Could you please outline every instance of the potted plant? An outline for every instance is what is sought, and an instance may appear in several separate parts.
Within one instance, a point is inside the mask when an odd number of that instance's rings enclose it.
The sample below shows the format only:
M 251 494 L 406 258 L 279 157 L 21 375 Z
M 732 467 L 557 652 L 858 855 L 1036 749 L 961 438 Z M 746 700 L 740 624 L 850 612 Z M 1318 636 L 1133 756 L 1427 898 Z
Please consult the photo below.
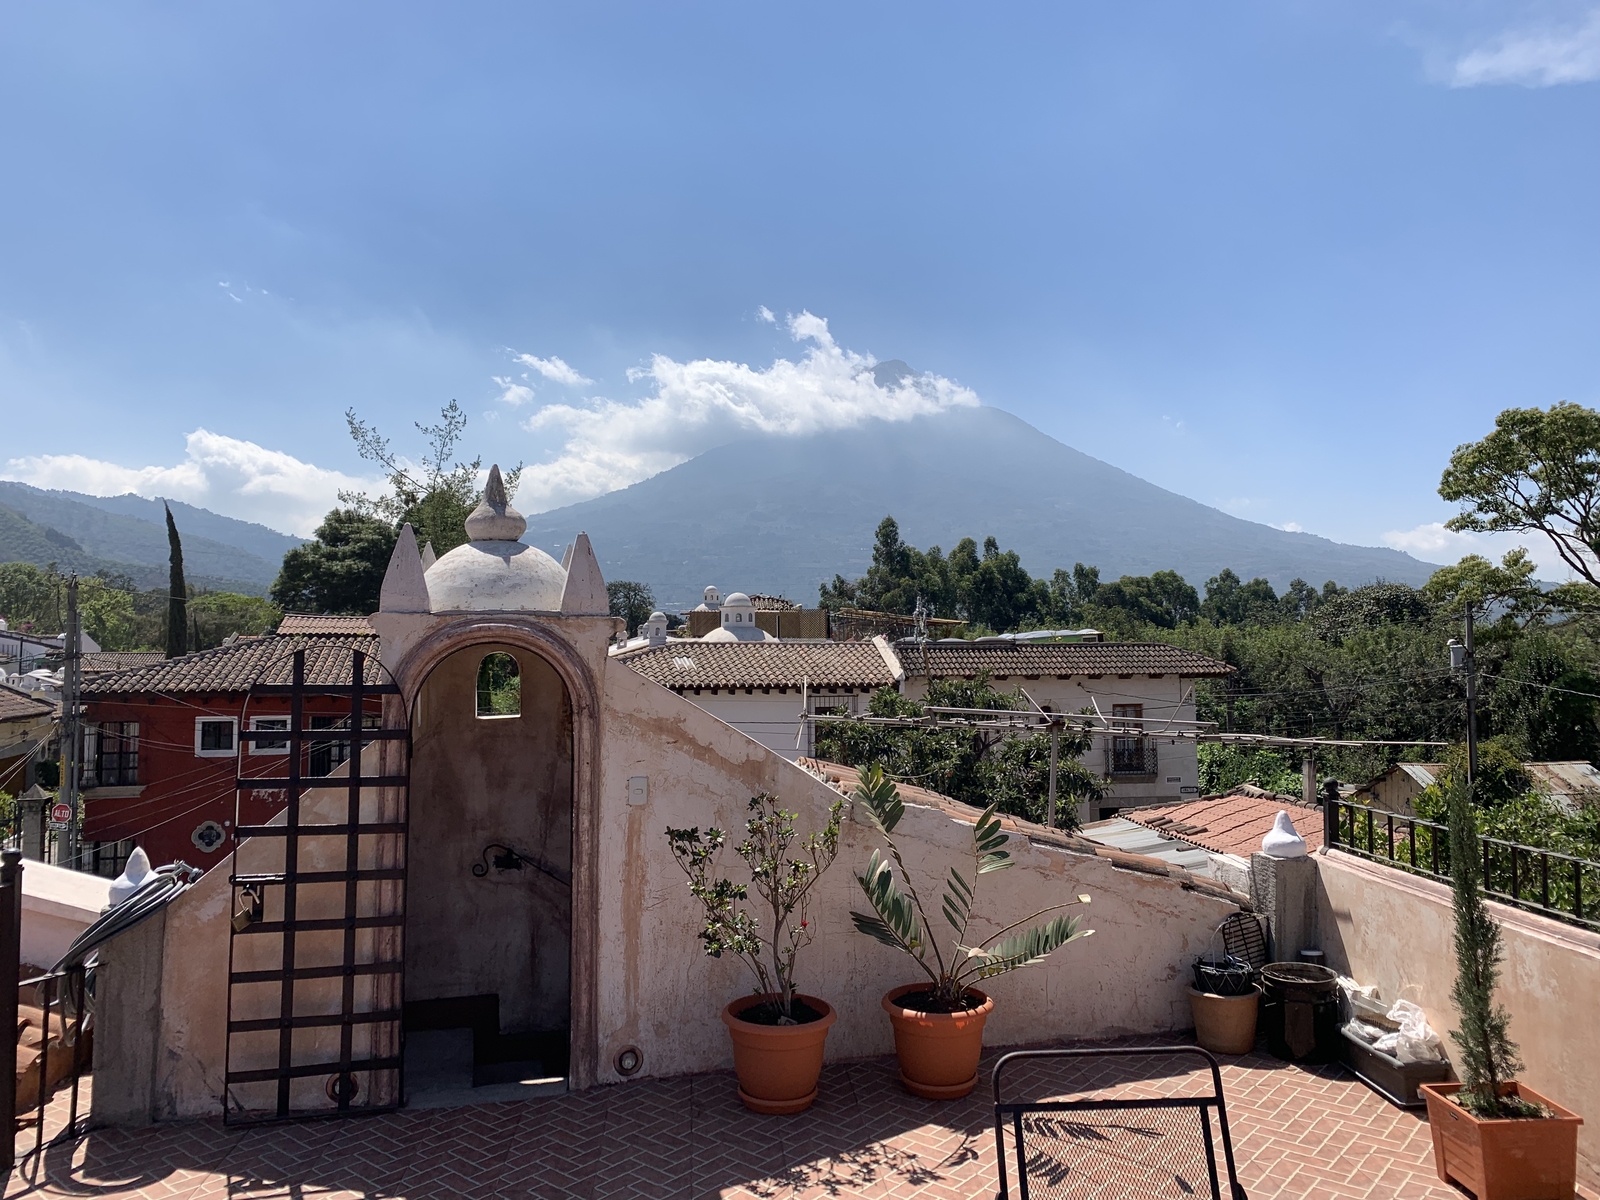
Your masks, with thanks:
M 751 873 L 749 885 L 716 874 L 715 860 L 727 837 L 721 829 L 667 829 L 673 856 L 688 877 L 690 891 L 703 908 L 705 923 L 699 936 L 708 957 L 732 953 L 749 967 L 755 979 L 754 994 L 731 1001 L 721 1013 L 732 1040 L 741 1101 L 753 1111 L 771 1114 L 798 1113 L 815 1100 L 827 1033 L 837 1016 L 830 1004 L 796 989 L 795 974 L 798 952 L 813 939 L 807 899 L 818 879 L 837 856 L 843 800 L 833 803 L 824 827 L 796 845 L 795 813 L 782 810 L 774 796 L 763 792 L 750 800 L 745 840 L 734 849 Z M 753 888 L 760 901 L 761 918 L 743 905 Z M 763 933 L 763 916 L 770 922 Z
M 968 945 L 976 878 L 1013 865 L 994 805 L 987 807 L 973 827 L 971 879 L 953 866 L 944 885 L 941 910 L 954 935 L 946 955 L 892 835 L 905 812 L 896 787 L 876 764 L 862 775 L 853 796 L 882 836 L 894 865 L 876 849 L 858 881 L 874 913 L 851 912 L 856 929 L 910 956 L 928 978 L 889 990 L 880 1003 L 891 1019 L 903 1082 L 912 1093 L 931 1099 L 952 1099 L 967 1095 L 975 1087 L 985 1022 L 995 1003 L 973 983 L 1040 962 L 1058 947 L 1094 932 L 1079 929 L 1077 919 L 1061 916 L 1020 933 L 1012 932 L 1053 911 L 1090 901 L 1088 894 L 1044 909 Z
M 1214 1053 L 1240 1055 L 1249 1053 L 1254 1048 L 1260 992 L 1254 981 L 1254 974 L 1248 962 L 1225 954 L 1219 957 L 1209 953 L 1196 961 L 1193 968 L 1194 984 L 1188 988 L 1197 1041 L 1201 1047 Z
M 1511 1078 L 1521 1068 L 1517 1048 L 1508 1037 L 1509 1014 L 1493 1000 L 1501 959 L 1500 932 L 1481 895 L 1471 786 L 1459 779 L 1450 783 L 1447 793 L 1457 972 L 1452 998 L 1460 1017 L 1459 1028 L 1450 1034 L 1458 1049 L 1459 1084 L 1421 1084 L 1426 1101 L 1438 1175 L 1444 1181 L 1470 1189 L 1479 1200 L 1566 1200 L 1575 1194 L 1578 1116 Z

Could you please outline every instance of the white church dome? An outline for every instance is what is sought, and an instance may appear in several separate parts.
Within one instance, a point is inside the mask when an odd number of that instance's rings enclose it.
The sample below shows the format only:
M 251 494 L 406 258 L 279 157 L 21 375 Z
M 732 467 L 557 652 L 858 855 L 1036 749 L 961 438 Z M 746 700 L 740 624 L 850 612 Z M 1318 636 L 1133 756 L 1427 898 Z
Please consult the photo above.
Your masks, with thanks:
M 701 640 L 709 642 L 726 641 L 774 641 L 779 640 L 758 627 L 755 616 L 755 607 L 749 596 L 741 592 L 733 592 L 723 599 L 720 610 L 720 626 L 706 634 Z
M 482 502 L 466 520 L 466 531 L 472 540 L 444 554 L 427 571 L 425 576 L 430 608 L 432 612 L 492 611 L 560 612 L 568 572 L 546 552 L 517 540 L 526 529 L 525 519 L 508 502 L 498 466 L 492 467 Z

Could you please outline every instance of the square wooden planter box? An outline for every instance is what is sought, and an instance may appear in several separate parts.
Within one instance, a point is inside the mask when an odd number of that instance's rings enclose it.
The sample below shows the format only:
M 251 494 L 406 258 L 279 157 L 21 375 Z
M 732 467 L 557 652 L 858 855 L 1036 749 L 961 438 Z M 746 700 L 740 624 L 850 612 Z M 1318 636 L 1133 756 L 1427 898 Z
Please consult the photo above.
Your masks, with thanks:
M 1548 1108 L 1555 1116 L 1542 1119 L 1480 1119 L 1453 1102 L 1461 1084 L 1423 1084 L 1420 1089 L 1425 1096 L 1439 1178 L 1470 1190 L 1478 1200 L 1571 1200 L 1575 1194 L 1577 1133 L 1583 1119 L 1520 1083 L 1501 1084 L 1500 1095 L 1515 1095 Z

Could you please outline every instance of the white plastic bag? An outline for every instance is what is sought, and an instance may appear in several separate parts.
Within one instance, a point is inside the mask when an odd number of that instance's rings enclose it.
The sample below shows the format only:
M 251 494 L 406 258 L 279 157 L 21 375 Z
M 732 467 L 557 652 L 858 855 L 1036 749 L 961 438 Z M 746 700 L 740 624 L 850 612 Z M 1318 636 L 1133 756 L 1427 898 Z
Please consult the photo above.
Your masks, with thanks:
M 1399 1023 L 1401 1029 L 1378 1039 L 1373 1045 L 1375 1049 L 1391 1055 L 1402 1063 L 1433 1062 L 1444 1060 L 1440 1037 L 1430 1026 L 1422 1009 L 1410 1001 L 1397 1000 L 1387 1014 L 1388 1018 Z

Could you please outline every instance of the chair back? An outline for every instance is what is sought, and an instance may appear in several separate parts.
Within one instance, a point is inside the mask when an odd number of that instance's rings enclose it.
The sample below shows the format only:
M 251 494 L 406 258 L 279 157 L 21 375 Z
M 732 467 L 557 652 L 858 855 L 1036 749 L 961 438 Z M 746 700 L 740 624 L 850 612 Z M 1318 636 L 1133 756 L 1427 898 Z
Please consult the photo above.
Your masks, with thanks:
M 1211 1200 L 1248 1200 L 1237 1179 L 1218 1061 L 1197 1046 L 1017 1051 L 1000 1057 L 993 1073 L 1000 1200 L 1009 1200 L 1012 1175 L 1019 1200 Z M 1049 1098 L 1007 1099 L 1008 1092 L 1032 1095 Z M 1008 1132 L 1014 1157 L 1009 1171 L 1006 1145 Z

